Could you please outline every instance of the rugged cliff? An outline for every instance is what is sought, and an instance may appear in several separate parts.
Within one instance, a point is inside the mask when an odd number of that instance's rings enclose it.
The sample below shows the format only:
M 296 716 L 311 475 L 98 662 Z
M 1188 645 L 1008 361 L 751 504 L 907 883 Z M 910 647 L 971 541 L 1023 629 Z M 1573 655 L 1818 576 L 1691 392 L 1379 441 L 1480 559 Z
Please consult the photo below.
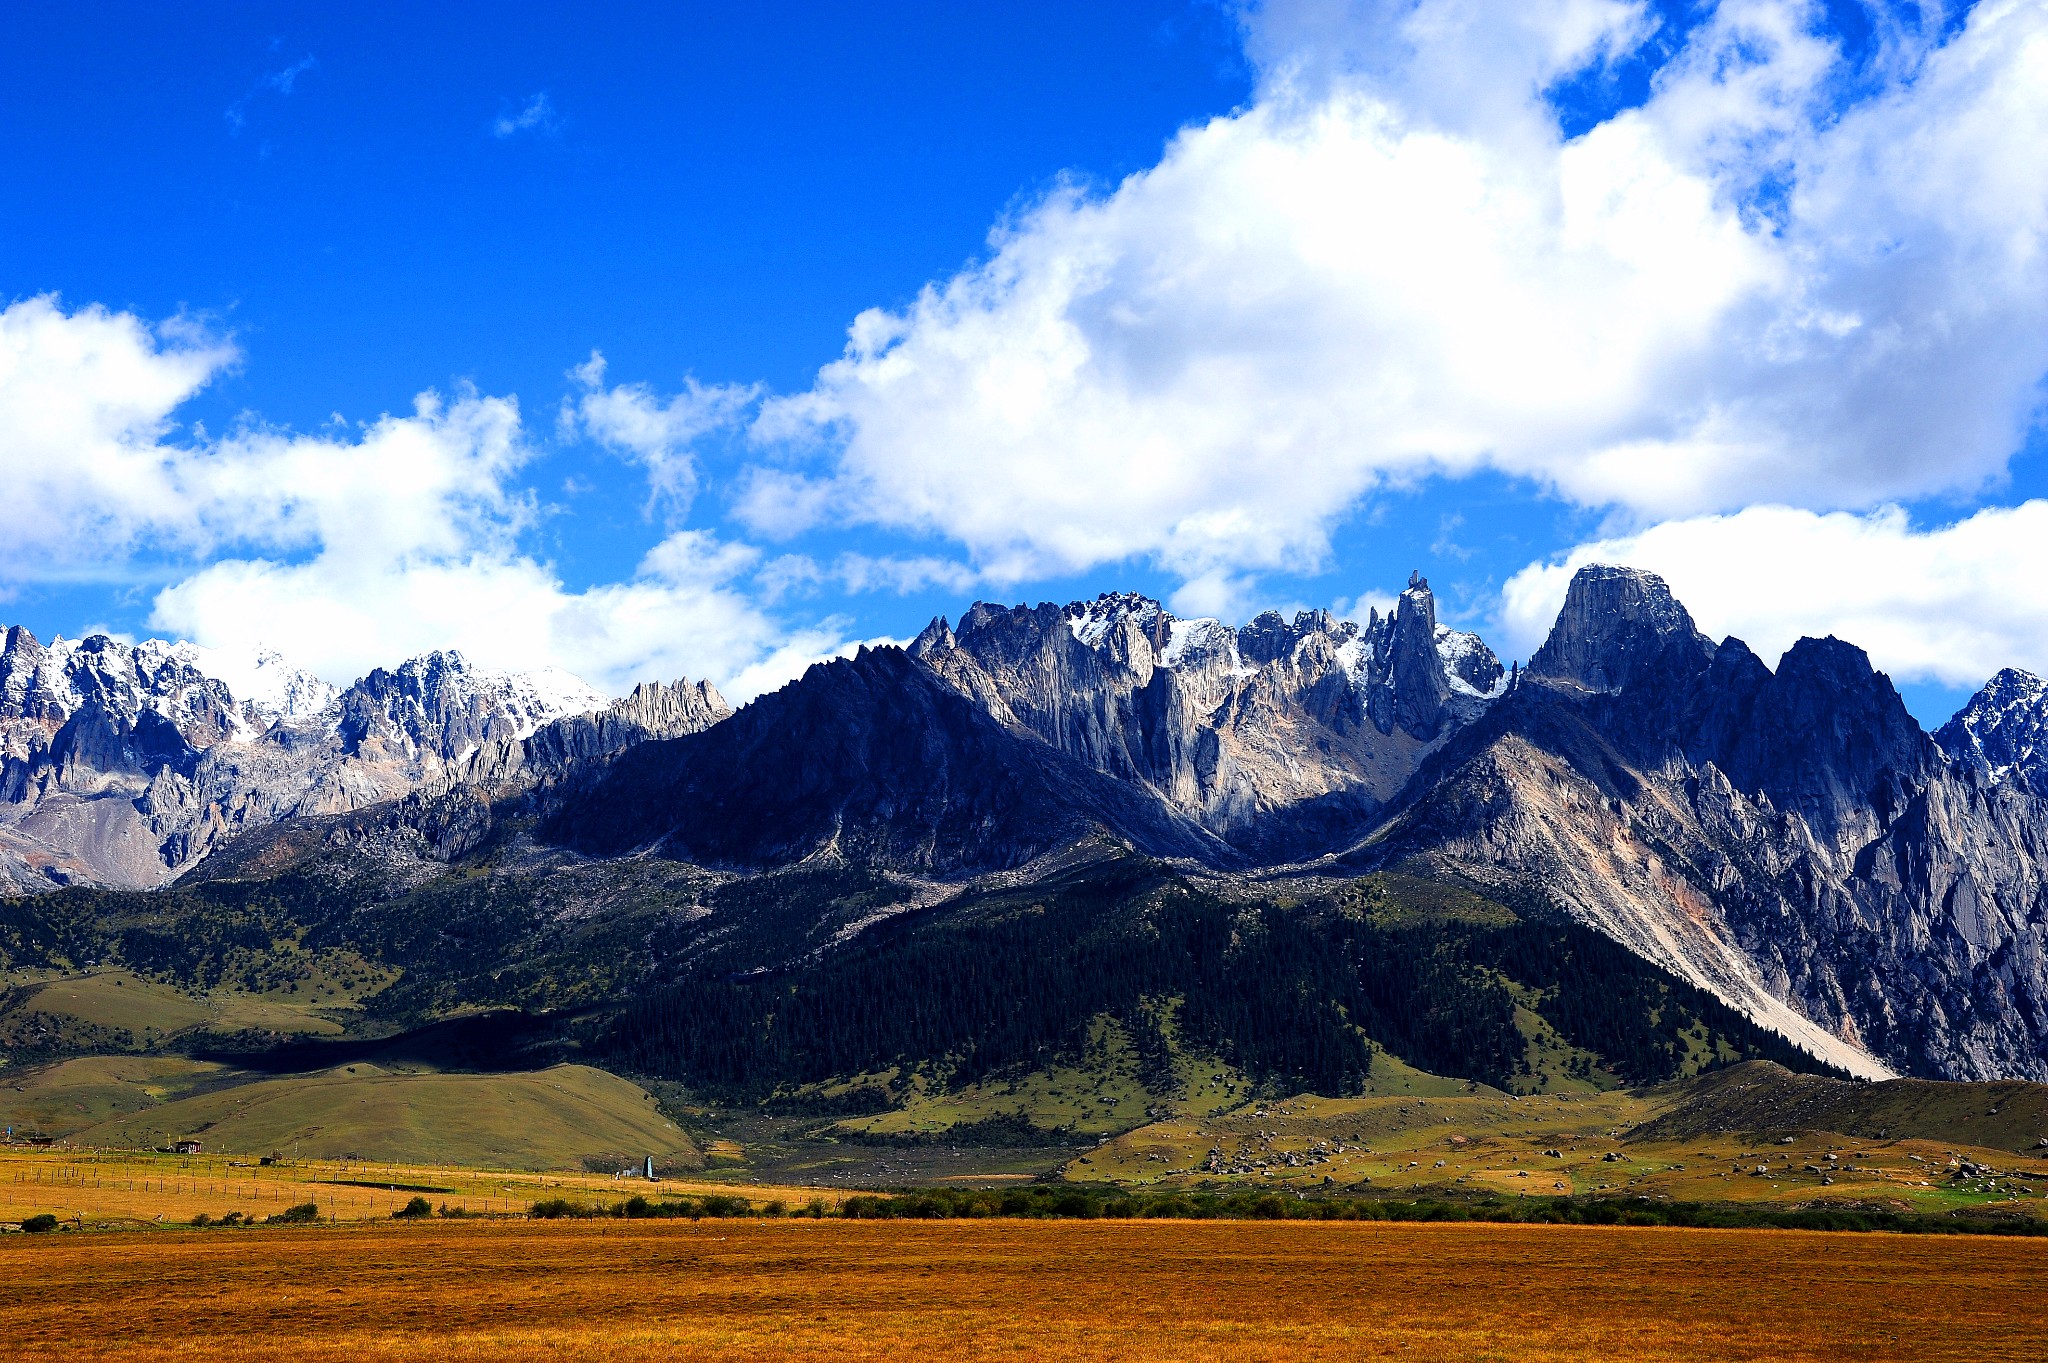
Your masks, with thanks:
M 1738 640 L 1707 642 L 1658 579 L 1629 569 L 1587 568 L 1576 577 L 1556 628 L 1506 698 L 1438 754 L 1395 812 L 1347 858 L 1353 867 L 1419 857 L 1494 882 L 1510 878 L 1542 889 L 1584 921 L 1849 1069 L 1972 1078 L 2048 1075 L 2048 960 L 2041 929 L 2048 914 L 2048 806 L 2014 781 L 1995 786 L 1976 765 L 1950 760 L 1910 717 L 1888 680 L 1853 646 L 1834 639 L 1800 640 L 1772 671 Z
M 1155 797 L 1256 860 L 1282 860 L 1317 850 L 1369 818 L 1409 780 L 1427 752 L 1504 690 L 1502 665 L 1477 637 L 1438 627 L 1429 585 L 1417 576 L 1387 617 L 1372 611 L 1363 625 L 1312 610 L 1288 620 L 1269 611 L 1236 630 L 1213 619 L 1178 619 L 1147 597 L 1118 593 L 1063 607 L 974 605 L 954 627 L 935 619 L 912 646 L 911 654 L 1000 722 Z

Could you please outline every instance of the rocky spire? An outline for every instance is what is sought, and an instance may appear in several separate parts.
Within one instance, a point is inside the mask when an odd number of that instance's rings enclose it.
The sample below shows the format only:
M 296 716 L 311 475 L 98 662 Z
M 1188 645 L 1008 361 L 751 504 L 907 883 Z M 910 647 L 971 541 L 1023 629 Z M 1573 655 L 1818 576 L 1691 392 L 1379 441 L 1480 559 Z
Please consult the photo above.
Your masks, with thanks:
M 1397 600 L 1385 646 L 1384 684 L 1374 690 L 1371 700 L 1372 718 L 1384 733 L 1396 728 L 1424 741 L 1435 738 L 1443 725 L 1445 704 L 1452 693 L 1438 647 L 1433 593 L 1419 572 L 1411 572 L 1409 584 Z

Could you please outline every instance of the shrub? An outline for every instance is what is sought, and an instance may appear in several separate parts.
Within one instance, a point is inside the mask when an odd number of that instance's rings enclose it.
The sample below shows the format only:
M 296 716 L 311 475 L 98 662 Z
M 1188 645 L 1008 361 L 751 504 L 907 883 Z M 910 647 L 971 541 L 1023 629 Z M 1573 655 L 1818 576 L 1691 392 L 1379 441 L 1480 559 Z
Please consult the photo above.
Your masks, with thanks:
M 213 1219 L 207 1214 L 202 1212 L 195 1215 L 189 1224 L 195 1228 L 203 1228 L 213 1223 Z
M 401 1208 L 392 1213 L 392 1219 L 417 1219 L 431 1216 L 433 1209 L 428 1200 L 422 1196 L 414 1196 Z
M 290 1207 L 265 1219 L 265 1224 L 304 1224 L 316 1222 L 320 1216 L 316 1203 L 308 1202 Z
M 52 1232 L 58 1228 L 58 1219 L 54 1214 L 45 1213 L 32 1216 L 20 1223 L 23 1231 L 31 1234 Z

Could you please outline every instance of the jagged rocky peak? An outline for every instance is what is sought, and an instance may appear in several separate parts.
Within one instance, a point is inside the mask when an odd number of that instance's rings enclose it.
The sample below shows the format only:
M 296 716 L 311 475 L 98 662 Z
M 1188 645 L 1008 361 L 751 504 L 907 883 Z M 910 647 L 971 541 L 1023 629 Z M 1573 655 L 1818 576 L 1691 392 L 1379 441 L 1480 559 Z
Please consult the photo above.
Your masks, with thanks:
M 1114 631 L 1128 626 L 1152 644 L 1154 650 L 1163 650 L 1170 640 L 1174 617 L 1157 601 L 1136 592 L 1102 593 L 1095 601 L 1072 603 L 1063 608 L 1062 614 L 1068 627 L 1078 641 L 1091 647 L 1102 645 Z
M 1691 617 L 1657 574 L 1622 566 L 1589 564 L 1573 575 L 1562 610 L 1547 640 L 1530 659 L 1526 675 L 1573 684 L 1591 692 L 1621 692 L 1638 678 L 1667 674 L 1673 667 L 1694 672 L 1712 662 L 1716 646 L 1696 628 Z
M 1389 616 L 1371 613 L 1364 625 L 1324 610 L 1266 611 L 1238 628 L 1213 618 L 1180 619 L 1153 597 L 1118 591 L 1062 606 L 975 604 L 953 624 L 935 618 L 911 646 L 909 653 L 1004 724 L 1024 730 L 1101 772 L 1144 786 L 1176 810 L 1242 845 L 1281 857 L 1374 810 L 1407 780 L 1432 744 L 1472 718 L 1504 690 L 1500 662 L 1477 637 L 1438 626 L 1430 585 L 1416 574 Z
M 2021 669 L 2007 667 L 1995 675 L 1933 737 L 1950 759 L 1979 773 L 1991 786 L 2007 785 L 2048 798 L 2048 681 Z
M 729 711 L 713 689 L 693 687 L 643 689 L 611 714 L 608 698 L 558 669 L 511 675 L 473 667 L 457 653 L 430 653 L 339 690 L 268 649 L 213 649 L 157 639 L 130 644 L 103 634 L 45 644 L 17 626 L 0 641 L 0 893 L 78 880 L 137 887 L 159 884 L 238 832 L 302 814 L 344 812 L 460 778 L 468 768 L 532 765 L 511 750 L 552 720 L 602 710 L 604 723 L 588 734 L 558 735 L 559 758 L 572 758 L 715 722 Z
M 1255 617 L 1235 633 L 1240 656 L 1249 664 L 1257 666 L 1292 657 L 1303 642 L 1312 637 L 1324 638 L 1339 647 L 1358 636 L 1360 629 L 1354 621 L 1336 619 L 1327 609 L 1297 611 L 1291 622 L 1278 611 L 1268 610 Z
M 174 731 L 177 741 L 196 750 L 233 736 L 238 726 L 233 698 L 224 684 L 204 674 L 174 646 L 155 639 L 133 646 L 99 633 L 74 642 L 59 636 L 45 647 L 25 628 L 11 627 L 0 650 L 0 746 L 10 758 L 30 758 L 63 740 L 72 747 L 90 740 L 83 727 L 103 730 L 102 741 L 124 740 L 141 726 L 154 731 L 150 743 L 161 748 Z M 74 722 L 82 713 L 91 716 L 84 727 Z
M 685 678 L 671 683 L 640 683 L 626 696 L 610 703 L 609 714 L 665 736 L 698 731 L 732 715 L 733 709 L 716 687 L 707 681 L 691 682 Z
M 1438 652 L 1434 597 L 1425 578 L 1414 572 L 1397 601 L 1383 650 L 1375 649 L 1381 673 L 1371 691 L 1371 709 L 1382 730 L 1398 728 L 1424 740 L 1435 738 L 1444 723 L 1446 703 L 1453 694 L 1444 663 Z
M 438 650 L 409 660 L 392 670 L 375 669 L 341 695 L 338 731 L 346 748 L 354 752 L 375 744 L 452 760 L 492 739 L 522 739 L 553 719 L 607 708 L 609 699 L 570 674 L 553 668 L 524 673 L 503 673 L 475 667 L 459 652 Z

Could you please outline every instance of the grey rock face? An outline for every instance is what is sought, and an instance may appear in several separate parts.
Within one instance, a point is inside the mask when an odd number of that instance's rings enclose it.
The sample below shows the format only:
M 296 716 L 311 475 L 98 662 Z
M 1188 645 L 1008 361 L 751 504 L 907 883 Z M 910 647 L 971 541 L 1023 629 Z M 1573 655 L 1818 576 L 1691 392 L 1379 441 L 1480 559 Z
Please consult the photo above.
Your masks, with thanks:
M 551 787 L 568 778 L 590 774 L 617 755 L 641 743 L 699 733 L 731 716 L 733 709 L 711 683 L 680 680 L 669 684 L 643 683 L 605 709 L 556 719 L 520 738 L 496 737 L 474 749 L 465 760 L 450 767 L 435 789 L 473 788 L 489 799 Z
M 1574 574 L 1561 614 L 1545 644 L 1529 659 L 1529 675 L 1567 682 L 1589 691 L 1618 692 L 1639 676 L 1685 669 L 1690 658 L 1711 662 L 1715 646 L 1695 629 L 1691 618 L 1656 575 L 1625 567 L 1591 565 Z
M 1320 611 L 1298 612 L 1291 621 L 1269 611 L 1237 630 L 1211 619 L 1178 619 L 1152 599 L 1125 592 L 1063 606 L 973 605 L 955 626 L 935 619 L 912 646 L 911 654 L 1005 725 L 1028 733 L 1101 772 L 1136 784 L 1239 848 L 1260 858 L 1279 859 L 1327 845 L 1367 819 L 1401 788 L 1436 742 L 1484 709 L 1501 688 L 1501 664 L 1477 637 L 1439 628 L 1428 584 L 1417 577 L 1387 618 L 1373 612 L 1363 626 Z
M 373 674 L 341 693 L 269 656 L 257 661 L 262 694 L 240 699 L 201 667 L 204 651 L 158 640 L 130 646 L 104 636 L 45 644 L 15 627 L 0 648 L 0 892 L 32 892 L 75 881 L 140 889 L 163 884 L 235 834 L 299 815 L 344 812 L 430 787 L 445 788 L 469 772 L 503 782 L 551 779 L 574 753 L 600 757 L 651 734 L 666 735 L 730 712 L 710 688 L 644 688 L 615 705 L 564 674 L 502 675 L 473 669 L 459 654 L 437 653 Z M 554 721 L 585 710 L 598 712 L 559 728 Z M 526 744 L 538 729 L 549 731 L 538 749 Z
M 1950 759 L 1913 721 L 1889 682 L 1857 648 L 1833 639 L 1799 641 L 1773 672 L 1737 639 L 1706 645 L 1660 583 L 1589 568 L 1521 685 L 1448 746 L 1360 862 L 1427 856 L 1477 875 L 1539 885 L 1577 916 L 1835 1062 L 1869 1074 L 1897 1071 L 1945 1078 L 2048 1077 L 2048 805 L 2015 780 L 1993 786 L 1976 766 Z

